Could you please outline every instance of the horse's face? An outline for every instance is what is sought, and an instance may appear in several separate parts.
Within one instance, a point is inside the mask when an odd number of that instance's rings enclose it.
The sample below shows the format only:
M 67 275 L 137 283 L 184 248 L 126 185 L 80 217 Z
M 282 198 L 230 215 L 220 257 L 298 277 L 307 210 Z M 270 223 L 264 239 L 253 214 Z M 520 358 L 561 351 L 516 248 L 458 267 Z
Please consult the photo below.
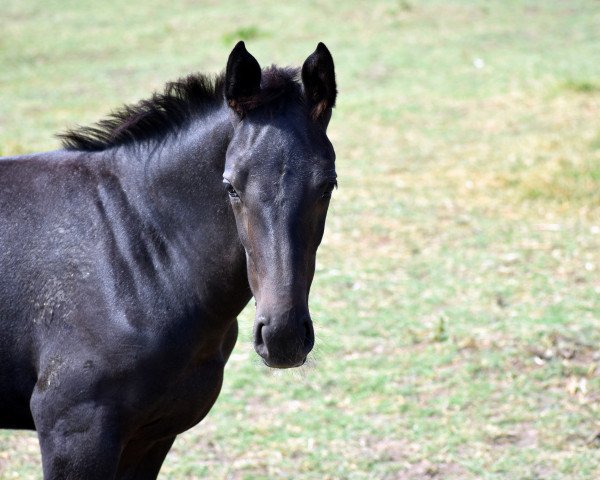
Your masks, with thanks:
M 268 366 L 280 368 L 294 367 L 303 364 L 314 343 L 314 333 L 308 306 L 308 296 L 314 273 L 316 252 L 322 238 L 329 202 L 336 183 L 334 150 L 324 131 L 335 99 L 335 85 L 332 60 L 326 47 L 320 46 L 303 67 L 304 91 L 280 101 L 277 108 L 258 107 L 245 112 L 230 90 L 225 91 L 230 104 L 236 110 L 232 140 L 228 148 L 223 178 L 236 220 L 239 237 L 245 249 L 249 282 L 256 301 L 256 316 L 254 328 L 254 348 Z M 232 61 L 256 62 L 240 44 L 232 52 L 227 73 L 227 89 L 231 85 Z M 327 88 L 309 83 L 321 74 L 330 78 Z M 244 66 L 246 77 L 250 67 L 260 75 L 260 67 Z M 306 68 L 322 68 L 323 72 L 308 72 Z M 318 93 L 334 93 L 326 98 L 319 98 Z M 322 88 L 314 95 L 315 88 Z

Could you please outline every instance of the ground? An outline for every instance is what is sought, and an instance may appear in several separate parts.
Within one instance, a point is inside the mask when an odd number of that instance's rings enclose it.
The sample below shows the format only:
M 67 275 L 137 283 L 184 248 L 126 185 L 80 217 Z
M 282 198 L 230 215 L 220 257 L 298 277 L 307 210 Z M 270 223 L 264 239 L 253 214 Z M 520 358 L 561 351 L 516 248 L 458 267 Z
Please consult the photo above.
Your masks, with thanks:
M 251 345 L 252 308 L 242 314 L 240 340 L 227 367 L 222 395 L 204 423 L 179 437 L 162 470 L 161 478 L 267 479 L 587 479 L 600 477 L 600 44 L 600 9 L 596 1 L 472 1 L 274 2 L 133 0 L 126 2 L 4 0 L 0 22 L 0 154 L 7 155 L 58 148 L 52 134 L 76 123 L 90 123 L 122 103 L 140 99 L 170 80 L 193 71 L 220 72 L 235 41 L 241 38 L 262 64 L 300 64 L 321 40 L 331 49 L 336 63 L 340 95 L 329 133 L 338 153 L 339 188 L 334 195 L 310 301 L 318 343 L 308 366 L 296 371 L 274 372 L 262 366 Z M 36 434 L 0 431 L 0 479 L 41 477 Z

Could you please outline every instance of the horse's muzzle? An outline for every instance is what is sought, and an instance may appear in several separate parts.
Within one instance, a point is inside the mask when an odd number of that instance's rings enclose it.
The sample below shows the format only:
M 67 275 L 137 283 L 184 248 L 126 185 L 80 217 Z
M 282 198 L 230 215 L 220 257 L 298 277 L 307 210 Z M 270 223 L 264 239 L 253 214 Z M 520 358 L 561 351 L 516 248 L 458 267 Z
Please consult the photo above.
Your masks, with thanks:
M 314 346 L 314 331 L 312 321 L 308 313 L 298 316 L 292 314 L 289 312 L 282 316 L 272 317 L 264 315 L 258 315 L 255 321 L 254 332 L 254 346 L 256 351 L 262 358 L 267 366 L 280 369 L 298 367 L 305 363 L 307 356 Z

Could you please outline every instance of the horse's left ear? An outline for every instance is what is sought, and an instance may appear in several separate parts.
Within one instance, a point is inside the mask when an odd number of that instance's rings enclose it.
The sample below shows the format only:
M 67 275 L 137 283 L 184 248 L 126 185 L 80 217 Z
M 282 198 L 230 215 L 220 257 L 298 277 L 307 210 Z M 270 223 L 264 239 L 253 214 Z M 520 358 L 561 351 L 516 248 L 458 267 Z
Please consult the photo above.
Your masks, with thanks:
M 325 45 L 320 42 L 314 52 L 305 61 L 302 68 L 302 79 L 304 86 L 306 96 L 311 106 L 311 115 L 314 120 L 324 120 L 328 121 L 331 111 L 335 104 L 337 93 L 333 58 Z

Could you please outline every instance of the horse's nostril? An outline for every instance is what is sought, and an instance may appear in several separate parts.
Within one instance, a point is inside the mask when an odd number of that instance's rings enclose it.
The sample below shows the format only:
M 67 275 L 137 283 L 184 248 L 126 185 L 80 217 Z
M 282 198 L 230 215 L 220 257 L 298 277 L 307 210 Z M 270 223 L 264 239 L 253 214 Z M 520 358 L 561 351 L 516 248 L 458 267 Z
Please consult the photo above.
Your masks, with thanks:
M 311 350 L 314 345 L 314 330 L 313 325 L 311 320 L 309 319 L 304 322 L 305 335 L 304 340 L 304 348 L 307 352 Z
M 255 332 L 255 346 L 259 346 L 264 344 L 263 329 L 266 325 L 264 321 L 259 320 L 256 325 Z

